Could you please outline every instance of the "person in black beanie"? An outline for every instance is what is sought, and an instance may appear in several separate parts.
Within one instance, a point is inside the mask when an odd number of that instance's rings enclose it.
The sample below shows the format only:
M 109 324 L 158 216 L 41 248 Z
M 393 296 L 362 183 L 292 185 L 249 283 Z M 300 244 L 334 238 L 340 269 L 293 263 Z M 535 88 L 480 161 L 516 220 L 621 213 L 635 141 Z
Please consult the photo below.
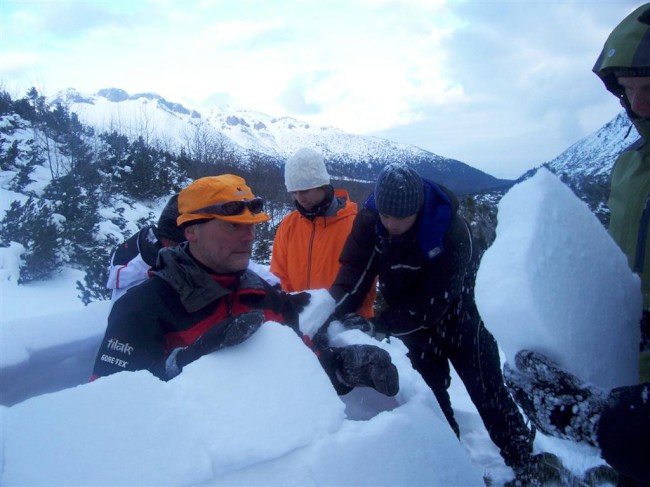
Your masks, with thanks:
M 398 337 L 409 349 L 408 355 L 414 367 L 433 391 L 447 420 L 458 437 L 460 432 L 447 390 L 451 382 L 449 362 L 453 364 L 479 413 L 493 442 L 497 445 L 506 464 L 514 469 L 517 481 L 526 485 L 536 485 L 536 459 L 532 455 L 532 435 L 505 386 L 502 374 L 497 343 L 480 318 L 474 299 L 474 283 L 479 261 L 473 250 L 471 234 L 467 223 L 458 212 L 458 200 L 452 192 L 440 185 L 420 177 L 415 170 L 403 164 L 389 164 L 380 172 L 373 192 L 357 215 L 340 257 L 341 269 L 329 291 L 336 303 L 335 317 L 348 327 Z M 377 276 L 386 307 L 374 320 L 367 320 L 353 313 Z

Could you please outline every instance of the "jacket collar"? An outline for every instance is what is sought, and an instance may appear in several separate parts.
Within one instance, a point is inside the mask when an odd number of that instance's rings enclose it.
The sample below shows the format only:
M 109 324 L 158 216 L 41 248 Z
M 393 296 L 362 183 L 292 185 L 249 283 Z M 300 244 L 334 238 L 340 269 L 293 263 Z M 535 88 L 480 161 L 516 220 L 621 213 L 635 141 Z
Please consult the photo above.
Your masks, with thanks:
M 194 259 L 189 252 L 189 242 L 184 242 L 178 246 L 170 248 L 164 248 L 159 252 L 156 267 L 150 272 L 154 275 L 159 277 L 169 284 L 178 294 L 182 304 L 188 312 L 198 311 L 212 302 L 227 295 L 240 288 L 264 290 L 261 278 L 248 269 L 237 275 L 231 287 L 226 287 L 211 273 Z
M 333 191 L 333 196 L 328 203 L 317 212 L 308 212 L 295 201 L 296 210 L 304 217 L 311 221 L 315 221 L 317 217 L 330 218 L 341 216 L 351 210 L 356 210 L 356 204 L 350 201 L 348 192 L 344 190 L 338 189 Z M 355 205 L 354 208 L 350 205 Z
M 644 140 L 646 144 L 650 141 L 650 120 L 637 118 L 637 119 L 633 121 L 636 128 L 639 133 Z

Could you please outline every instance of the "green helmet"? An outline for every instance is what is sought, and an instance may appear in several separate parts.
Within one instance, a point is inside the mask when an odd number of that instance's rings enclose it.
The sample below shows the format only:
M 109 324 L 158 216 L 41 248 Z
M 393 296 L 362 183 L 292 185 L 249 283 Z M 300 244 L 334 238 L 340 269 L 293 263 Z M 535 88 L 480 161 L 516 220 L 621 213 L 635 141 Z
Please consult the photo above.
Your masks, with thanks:
M 638 8 L 626 17 L 610 34 L 593 68 L 593 72 L 601 78 L 607 89 L 620 99 L 623 106 L 631 118 L 638 118 L 631 110 L 623 88 L 618 82 L 618 76 L 650 76 L 650 2 Z

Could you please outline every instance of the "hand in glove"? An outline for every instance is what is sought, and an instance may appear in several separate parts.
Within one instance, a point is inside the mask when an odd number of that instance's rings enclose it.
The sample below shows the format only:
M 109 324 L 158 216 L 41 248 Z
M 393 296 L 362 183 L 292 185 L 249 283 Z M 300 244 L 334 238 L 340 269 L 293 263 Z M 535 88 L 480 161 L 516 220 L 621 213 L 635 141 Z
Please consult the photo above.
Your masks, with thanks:
M 283 316 L 286 322 L 295 329 L 298 329 L 299 324 L 299 320 L 298 316 L 310 302 L 312 296 L 307 292 L 293 293 L 295 294 L 287 293 L 284 294 L 284 303 L 282 311 Z
M 363 386 L 370 387 L 387 396 L 395 396 L 399 390 L 399 379 L 396 367 L 392 364 L 390 356 L 384 349 L 371 345 L 350 345 L 342 348 L 330 348 L 322 352 L 319 358 L 323 366 L 339 394 L 345 394 L 355 387 Z
M 259 329 L 266 319 L 262 310 L 255 310 L 230 317 L 214 325 L 187 347 L 174 349 L 165 363 L 168 378 L 173 378 L 181 372 L 183 367 L 205 355 L 226 347 L 237 345 L 243 342 Z
M 516 354 L 515 365 L 519 370 L 513 369 L 506 364 L 504 371 L 505 382 L 517 402 L 522 408 L 530 420 L 545 434 L 587 443 L 597 446 L 596 427 L 606 403 L 606 395 L 604 391 L 588 385 L 573 375 L 560 369 L 556 364 L 541 354 L 523 349 Z
M 320 327 L 312 339 L 312 340 L 317 350 L 323 350 L 329 346 L 328 330 L 332 321 L 338 321 L 347 329 L 357 329 L 371 336 L 375 336 L 374 330 L 375 328 L 373 319 L 368 319 L 356 313 L 348 313 L 337 319 L 334 315 L 330 316 L 326 322 Z
M 301 292 L 297 293 L 291 293 L 287 295 L 287 300 L 290 304 L 291 308 L 298 314 L 302 312 L 306 306 L 310 303 L 311 297 L 310 292 Z
M 374 324 L 372 320 L 355 313 L 347 313 L 339 320 L 343 325 L 347 329 L 357 329 L 374 337 Z

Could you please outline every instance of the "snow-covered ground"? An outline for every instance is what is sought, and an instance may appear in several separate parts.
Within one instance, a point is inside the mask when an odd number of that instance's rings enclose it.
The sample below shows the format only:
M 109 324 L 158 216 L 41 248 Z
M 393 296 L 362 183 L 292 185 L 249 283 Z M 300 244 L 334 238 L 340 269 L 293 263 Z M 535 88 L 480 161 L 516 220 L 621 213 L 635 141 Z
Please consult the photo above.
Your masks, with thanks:
M 0 394 L 1 403 L 0 485 L 399 485 L 482 486 L 486 475 L 498 486 L 511 478 L 513 473 L 502 462 L 460 380 L 454 375 L 450 391 L 461 431 L 461 442 L 453 435 L 428 387 L 411 367 L 401 341 L 377 342 L 358 331 L 334 331 L 335 343 L 375 343 L 389 351 L 400 373 L 400 393 L 393 399 L 363 388 L 339 398 L 314 356 L 289 328 L 270 322 L 244 344 L 209 355 L 188 366 L 181 375 L 165 384 L 145 371 L 120 373 L 88 383 L 95 354 L 103 335 L 110 303 L 102 302 L 82 307 L 74 282 L 81 277 L 70 269 L 51 281 L 19 286 L 16 282 L 18 248 L 0 249 Z M 640 298 L 639 281 L 629 273 L 623 256 L 587 208 L 554 177 L 542 170 L 537 176 L 517 186 L 501 201 L 496 241 L 485 256 L 477 285 L 477 303 L 507 357 L 523 346 L 548 353 L 568 367 L 580 362 L 577 372 L 587 374 L 601 362 L 609 365 L 611 382 L 629 374 L 628 344 L 638 337 L 632 323 Z M 603 463 L 595 448 L 537 435 L 535 450 L 555 452 L 576 475 Z M 323 291 L 318 291 L 300 318 L 304 327 L 323 319 L 331 305 Z M 583 339 L 585 322 L 572 320 L 598 299 L 598 312 L 590 317 L 590 333 L 609 345 L 604 353 L 596 342 Z M 601 267 L 597 280 L 586 270 Z M 624 291 L 612 294 L 613 283 Z M 518 287 L 527 293 L 512 296 Z M 572 218 L 559 217 L 565 210 Z M 574 327 L 575 333 L 559 332 Z M 576 254 L 585 261 L 577 265 Z

